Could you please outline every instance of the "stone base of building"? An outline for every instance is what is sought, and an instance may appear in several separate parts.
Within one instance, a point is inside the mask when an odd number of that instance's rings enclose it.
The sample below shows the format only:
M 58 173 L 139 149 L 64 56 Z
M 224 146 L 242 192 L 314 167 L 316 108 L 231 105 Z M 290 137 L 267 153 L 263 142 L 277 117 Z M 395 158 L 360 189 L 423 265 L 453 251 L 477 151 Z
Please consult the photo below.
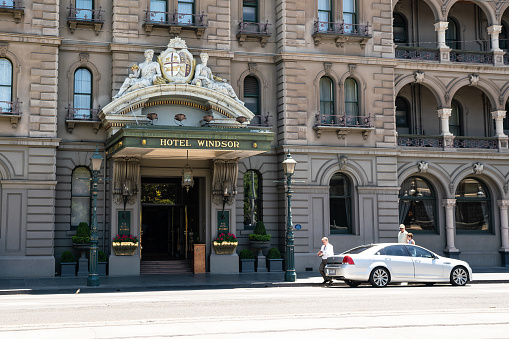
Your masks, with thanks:
M 213 254 L 210 255 L 210 273 L 214 274 L 214 273 L 218 274 L 233 273 L 239 273 L 239 259 L 238 254 L 234 253 L 230 255 L 228 254 L 221 255 Z
M 312 271 L 317 273 L 321 262 L 321 258 L 316 255 L 316 253 L 295 253 L 295 272 L 308 272 Z M 282 269 L 286 271 L 286 266 Z
M 454 259 L 459 259 L 459 257 L 461 253 L 459 250 L 455 249 L 449 250 L 451 249 L 444 249 L 444 254 L 448 257 Z
M 140 275 L 140 258 L 138 255 L 126 256 L 122 256 L 110 255 L 109 260 L 109 276 L 125 276 Z
M 509 251 L 505 250 L 500 250 L 499 252 L 501 255 L 501 266 L 504 267 L 509 267 Z
M 50 277 L 55 276 L 55 258 L 52 256 L 2 256 L 0 259 L 0 277 L 5 278 L 27 278 Z

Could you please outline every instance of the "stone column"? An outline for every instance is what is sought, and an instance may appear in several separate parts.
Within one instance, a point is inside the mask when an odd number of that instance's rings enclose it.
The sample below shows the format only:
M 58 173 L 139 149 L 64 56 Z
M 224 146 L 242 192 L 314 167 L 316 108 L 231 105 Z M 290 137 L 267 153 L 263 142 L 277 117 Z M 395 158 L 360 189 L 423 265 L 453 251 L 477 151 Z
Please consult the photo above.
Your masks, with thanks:
M 441 121 L 441 134 L 443 137 L 443 141 L 444 147 L 452 147 L 453 145 L 453 141 L 454 137 L 452 133 L 450 133 L 449 128 L 449 119 L 453 110 L 450 108 L 443 108 L 438 110 L 438 116 L 440 117 Z
M 454 213 L 454 208 L 456 203 L 456 199 L 443 199 L 443 205 L 445 209 L 446 217 L 446 247 L 444 251 L 449 257 L 454 258 L 459 258 L 460 251 L 455 247 L 454 242 L 455 236 Z
M 498 139 L 498 145 L 499 149 L 507 149 L 508 147 L 508 136 L 504 134 L 503 121 L 503 120 L 506 116 L 506 111 L 493 111 L 492 113 L 491 111 L 492 117 L 495 121 L 496 125 L 496 130 L 495 132 Z
M 439 49 L 439 59 L 441 63 L 445 63 L 450 62 L 450 54 L 451 48 L 449 48 L 446 44 L 445 33 L 448 27 L 448 23 L 447 21 L 445 22 L 438 22 L 434 24 L 435 30 L 437 33 L 437 38 L 438 44 L 437 48 Z
M 499 251 L 502 257 L 502 266 L 509 267 L 509 221 L 508 214 L 509 200 L 498 200 L 498 205 L 500 209 L 500 225 L 501 247 Z
M 490 36 L 491 34 L 491 50 L 493 53 L 494 65 L 497 66 L 503 66 L 504 64 L 503 59 L 503 55 L 506 53 L 500 49 L 499 44 L 499 35 L 501 31 L 502 27 L 501 25 L 493 25 L 489 27 L 487 27 L 487 31 Z

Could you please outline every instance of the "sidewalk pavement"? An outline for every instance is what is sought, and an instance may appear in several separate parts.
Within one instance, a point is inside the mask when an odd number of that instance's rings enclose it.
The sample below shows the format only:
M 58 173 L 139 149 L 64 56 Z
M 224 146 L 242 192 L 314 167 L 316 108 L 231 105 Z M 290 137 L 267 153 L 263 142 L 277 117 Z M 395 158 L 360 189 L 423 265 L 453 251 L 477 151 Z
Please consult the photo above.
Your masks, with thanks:
M 104 276 L 100 278 L 100 287 L 87 287 L 87 277 L 60 277 L 38 278 L 22 278 L 0 279 L 0 295 L 35 294 L 56 294 L 75 293 L 79 289 L 81 293 L 96 293 L 165 290 L 213 289 L 228 288 L 288 287 L 303 286 L 321 286 L 322 279 L 318 272 L 297 272 L 297 282 L 284 282 L 284 272 L 271 272 L 263 273 L 218 274 L 182 274 L 148 275 L 117 277 Z M 478 284 L 509 283 L 509 267 L 490 267 L 488 268 L 473 268 L 473 280 L 469 283 Z M 336 285 L 342 282 L 335 282 Z

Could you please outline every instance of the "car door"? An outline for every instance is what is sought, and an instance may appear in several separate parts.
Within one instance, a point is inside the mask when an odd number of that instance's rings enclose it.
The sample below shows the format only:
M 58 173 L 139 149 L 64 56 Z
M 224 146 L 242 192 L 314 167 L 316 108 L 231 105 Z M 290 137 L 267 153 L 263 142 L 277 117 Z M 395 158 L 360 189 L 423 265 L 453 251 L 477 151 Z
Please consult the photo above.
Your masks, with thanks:
M 414 264 L 412 259 L 409 254 L 404 245 L 391 245 L 384 248 L 382 252 L 384 260 L 391 273 L 391 281 L 409 281 L 414 279 Z
M 414 263 L 415 279 L 418 281 L 435 281 L 440 280 L 443 276 L 443 264 L 441 260 L 437 259 L 434 254 L 429 251 L 423 248 L 417 246 L 409 245 L 405 245 Z

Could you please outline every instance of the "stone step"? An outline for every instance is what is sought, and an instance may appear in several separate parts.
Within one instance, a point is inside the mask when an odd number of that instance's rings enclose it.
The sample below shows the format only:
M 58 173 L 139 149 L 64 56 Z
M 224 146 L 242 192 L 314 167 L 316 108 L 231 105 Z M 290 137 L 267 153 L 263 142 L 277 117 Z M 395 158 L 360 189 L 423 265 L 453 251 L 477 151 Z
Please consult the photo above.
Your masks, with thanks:
M 193 273 L 193 264 L 192 260 L 171 260 L 167 261 L 141 261 L 140 266 L 140 274 L 180 274 Z

